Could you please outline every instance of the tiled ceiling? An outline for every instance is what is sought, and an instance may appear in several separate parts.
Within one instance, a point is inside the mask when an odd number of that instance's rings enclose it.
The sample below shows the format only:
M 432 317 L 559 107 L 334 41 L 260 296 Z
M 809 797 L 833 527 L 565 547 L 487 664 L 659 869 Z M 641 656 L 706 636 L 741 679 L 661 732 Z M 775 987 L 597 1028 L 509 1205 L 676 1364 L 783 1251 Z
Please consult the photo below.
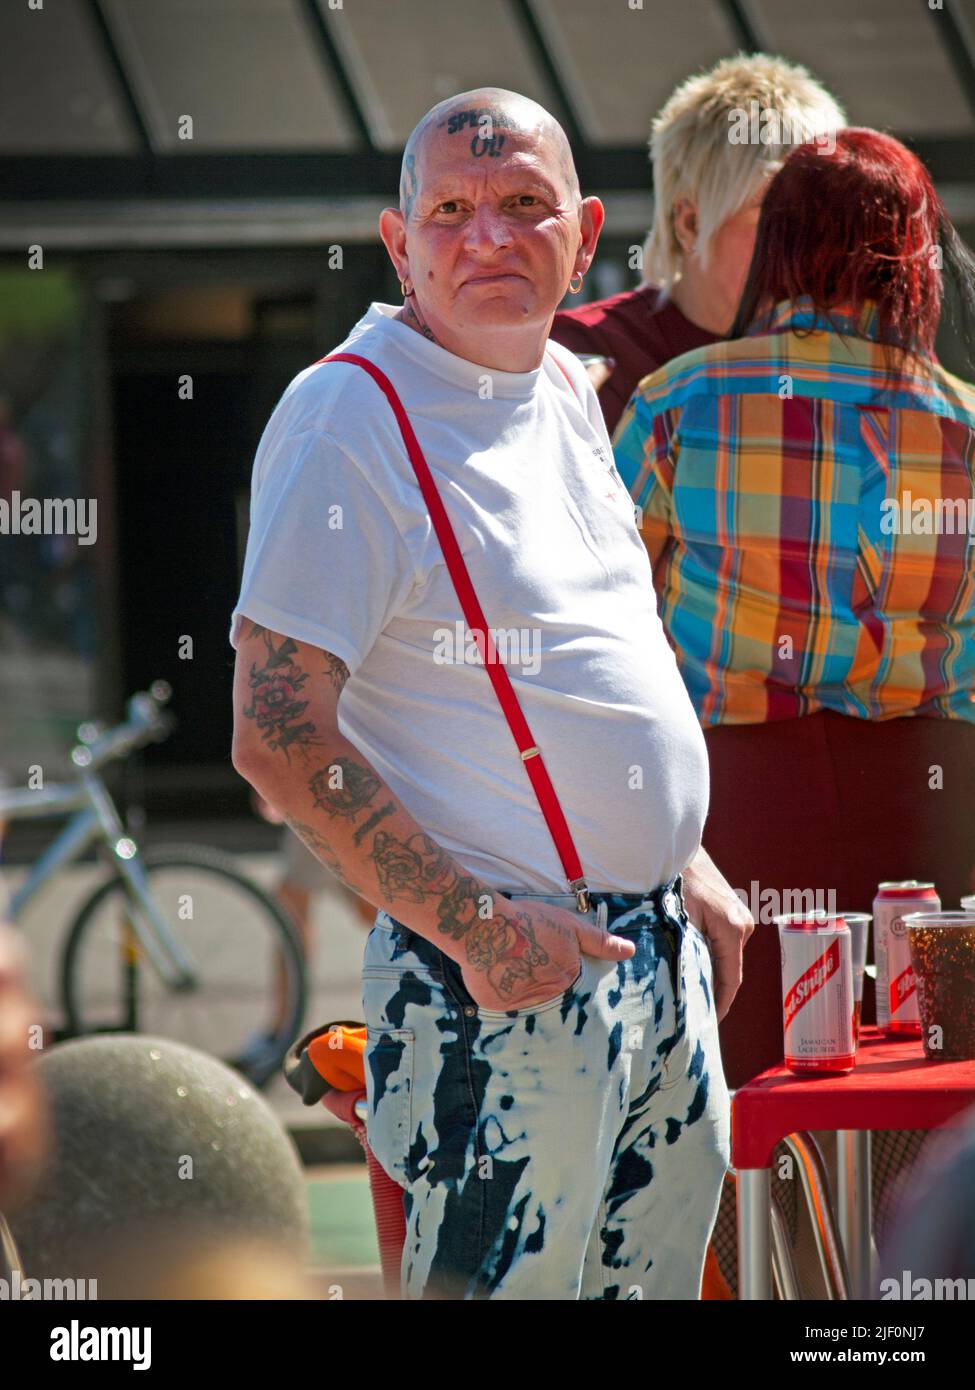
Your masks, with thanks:
M 737 41 L 725 8 L 711 0 L 680 0 L 679 4 L 662 6 L 647 4 L 637 10 L 622 2 L 611 6 L 587 0 L 529 0 L 530 8 L 578 116 L 584 134 L 593 145 L 618 145 L 647 143 L 652 117 L 680 80 L 736 51 Z
M 919 0 L 607 0 L 48 0 L 37 10 L 22 0 L 0 0 L 0 157 L 129 156 L 152 186 L 153 169 L 169 155 L 189 169 L 193 156 L 327 155 L 346 162 L 329 166 L 328 178 L 368 181 L 366 170 L 395 156 L 418 118 L 437 100 L 468 88 L 495 84 L 533 96 L 565 122 L 592 183 L 613 167 L 630 171 L 615 187 L 636 186 L 634 154 L 645 147 L 653 114 L 680 79 L 752 44 L 803 62 L 835 92 L 856 124 L 876 124 L 923 141 L 952 141 L 952 178 L 975 183 L 975 0 L 946 0 L 940 11 Z M 192 116 L 193 140 L 180 139 L 180 120 Z M 258 196 L 265 188 L 256 177 L 249 191 Z
M 138 152 L 138 135 L 123 103 L 104 45 L 101 41 L 88 6 L 54 2 L 37 11 L 24 4 L 7 3 L 0 12 L 0 154 L 37 155 L 55 153 L 125 154 Z
M 944 22 L 944 13 L 916 0 L 816 0 L 812 3 L 785 3 L 781 0 L 748 0 L 763 47 L 804 64 L 832 90 L 856 124 L 880 127 L 916 136 L 975 133 L 974 116 L 948 54 L 952 36 Z
M 241 151 L 279 152 L 352 149 L 354 131 L 317 48 L 305 14 L 297 0 L 101 0 L 105 16 L 155 148 L 162 152 L 184 154 Z M 180 138 L 180 121 L 186 115 L 193 116 L 192 140 Z
M 385 150 L 400 149 L 417 121 L 436 101 L 478 86 L 496 86 L 520 92 L 551 109 L 557 103 L 515 7 L 506 0 L 400 0 L 352 0 L 335 9 L 325 0 L 316 0 L 335 43 L 345 62 L 375 145 Z

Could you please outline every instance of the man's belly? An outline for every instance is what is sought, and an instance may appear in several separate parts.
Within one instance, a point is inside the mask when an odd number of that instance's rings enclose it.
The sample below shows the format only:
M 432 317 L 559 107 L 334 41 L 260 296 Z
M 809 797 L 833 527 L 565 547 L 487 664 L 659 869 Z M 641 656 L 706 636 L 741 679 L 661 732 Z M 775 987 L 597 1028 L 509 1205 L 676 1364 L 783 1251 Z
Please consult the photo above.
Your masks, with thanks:
M 484 668 L 448 669 L 436 685 L 421 686 L 401 664 L 388 678 L 372 664 L 366 680 L 357 675 L 345 688 L 339 708 L 341 730 L 369 760 L 421 826 L 471 872 L 495 887 L 518 886 L 537 891 L 564 891 L 566 876 L 520 755 Z M 590 887 L 637 892 L 669 881 L 688 864 L 700 843 L 708 802 L 707 756 L 703 736 L 673 663 L 662 666 L 652 701 L 623 699 L 599 703 L 515 679 L 513 683 L 570 829 Z

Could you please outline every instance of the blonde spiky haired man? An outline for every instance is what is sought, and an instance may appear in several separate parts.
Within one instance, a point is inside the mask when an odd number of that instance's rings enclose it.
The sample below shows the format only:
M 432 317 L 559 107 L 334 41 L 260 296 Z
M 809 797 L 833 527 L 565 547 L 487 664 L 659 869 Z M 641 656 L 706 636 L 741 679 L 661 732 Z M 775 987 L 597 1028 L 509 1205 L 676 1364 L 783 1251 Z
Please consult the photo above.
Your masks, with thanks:
M 636 289 L 556 314 L 550 336 L 575 352 L 607 356 L 615 366 L 598 393 L 608 430 L 612 433 L 638 380 L 674 357 L 724 336 L 730 327 L 751 258 L 760 207 L 765 188 L 793 144 L 819 136 L 825 140 L 846 122 L 845 112 L 805 68 L 768 54 L 729 58 L 681 83 L 654 119 L 650 144 L 655 195 L 654 221 L 643 249 L 643 283 Z

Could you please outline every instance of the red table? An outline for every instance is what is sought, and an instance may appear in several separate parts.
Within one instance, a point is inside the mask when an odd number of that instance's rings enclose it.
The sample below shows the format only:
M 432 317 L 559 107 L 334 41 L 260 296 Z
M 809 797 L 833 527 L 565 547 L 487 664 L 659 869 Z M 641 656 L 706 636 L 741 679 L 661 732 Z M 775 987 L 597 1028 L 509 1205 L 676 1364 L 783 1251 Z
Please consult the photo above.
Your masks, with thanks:
M 868 1297 L 871 1226 L 869 1130 L 878 1129 L 933 1129 L 948 1123 L 975 1102 L 975 1061 L 937 1061 L 925 1059 L 920 1039 L 893 1041 L 884 1038 L 876 1027 L 861 1028 L 856 1068 L 843 1076 L 798 1077 L 781 1066 L 766 1071 L 733 1094 L 731 1109 L 732 1127 L 731 1161 L 738 1174 L 738 1219 L 739 1299 L 769 1299 L 772 1293 L 769 1233 L 770 1170 L 774 1146 L 788 1135 L 811 1130 L 837 1130 L 840 1218 L 856 1295 Z

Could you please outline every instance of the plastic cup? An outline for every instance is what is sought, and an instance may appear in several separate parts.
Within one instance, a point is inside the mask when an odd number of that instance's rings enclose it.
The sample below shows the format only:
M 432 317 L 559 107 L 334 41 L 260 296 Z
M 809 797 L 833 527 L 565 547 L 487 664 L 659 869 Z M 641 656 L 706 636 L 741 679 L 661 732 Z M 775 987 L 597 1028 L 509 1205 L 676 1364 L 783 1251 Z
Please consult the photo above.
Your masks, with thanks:
M 851 933 L 851 937 L 854 995 L 854 1040 L 858 1043 L 859 1027 L 860 1023 L 869 928 L 873 919 L 871 914 L 859 912 L 843 912 L 835 914 L 846 921 Z
M 903 919 L 908 932 L 911 959 L 916 981 L 924 1055 L 933 1060 L 975 1060 L 975 910 L 909 914 Z

